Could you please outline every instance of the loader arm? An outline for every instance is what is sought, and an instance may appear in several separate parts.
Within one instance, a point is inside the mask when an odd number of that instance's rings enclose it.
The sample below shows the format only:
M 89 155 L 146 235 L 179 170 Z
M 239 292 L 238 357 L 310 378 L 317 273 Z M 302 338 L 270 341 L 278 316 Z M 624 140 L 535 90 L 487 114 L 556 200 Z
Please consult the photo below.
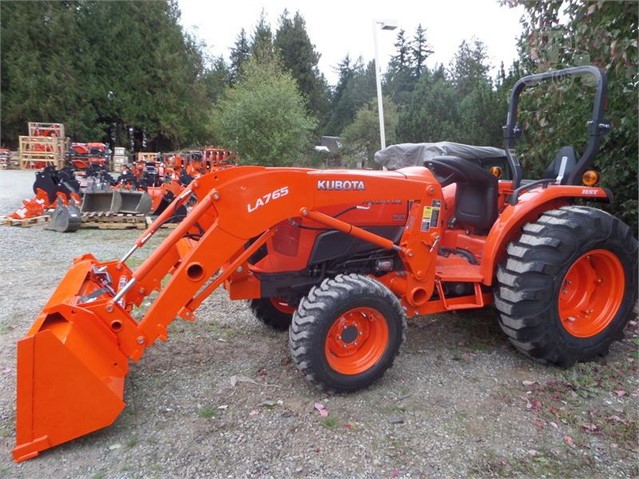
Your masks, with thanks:
M 441 188 L 428 169 L 415 167 L 393 172 L 246 167 L 238 167 L 210 173 L 195 180 L 138 239 L 134 247 L 119 261 L 100 262 L 90 254 L 78 258 L 28 332 L 18 345 L 17 429 L 14 458 L 19 461 L 33 457 L 41 451 L 109 425 L 116 419 L 123 407 L 124 383 L 129 360 L 137 361 L 157 339 L 167 340 L 167 328 L 176 317 L 194 321 L 196 309 L 204 299 L 233 275 L 248 270 L 248 258 L 269 239 L 277 224 L 289 218 L 303 216 L 323 226 L 349 234 L 380 247 L 397 251 L 407 270 L 407 281 L 419 281 L 422 293 L 429 297 L 434 287 L 435 247 L 441 233 L 438 227 L 424 229 L 421 222 L 425 206 L 442 200 Z M 368 205 L 399 200 L 408 201 L 411 206 L 402 238 L 398 244 L 324 213 L 322 208 L 338 205 Z M 147 242 L 163 221 L 192 195 L 198 200 L 191 212 L 133 272 L 125 261 Z M 157 292 L 149 308 L 138 322 L 131 313 L 153 292 Z

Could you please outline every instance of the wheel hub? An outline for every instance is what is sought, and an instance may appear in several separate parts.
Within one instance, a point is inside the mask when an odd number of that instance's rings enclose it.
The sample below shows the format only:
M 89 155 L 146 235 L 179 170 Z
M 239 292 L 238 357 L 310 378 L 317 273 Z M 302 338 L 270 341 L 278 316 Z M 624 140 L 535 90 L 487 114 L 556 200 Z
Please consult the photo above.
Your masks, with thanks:
M 357 327 L 353 325 L 354 326 L 348 326 L 344 328 L 341 335 L 341 339 L 344 343 L 349 344 L 354 342 L 357 338 L 359 333 Z
M 590 337 L 599 333 L 607 327 L 614 318 L 620 306 L 624 291 L 625 283 L 623 266 L 617 256 L 608 250 L 598 249 L 589 252 L 576 260 L 565 275 L 559 294 L 558 308 L 563 327 L 572 335 L 578 337 Z
M 325 342 L 325 354 L 330 367 L 343 374 L 358 374 L 372 367 L 383 355 L 386 349 L 389 335 L 388 327 L 384 318 L 378 311 L 372 308 L 359 307 L 347 311 L 337 318 L 329 330 Z

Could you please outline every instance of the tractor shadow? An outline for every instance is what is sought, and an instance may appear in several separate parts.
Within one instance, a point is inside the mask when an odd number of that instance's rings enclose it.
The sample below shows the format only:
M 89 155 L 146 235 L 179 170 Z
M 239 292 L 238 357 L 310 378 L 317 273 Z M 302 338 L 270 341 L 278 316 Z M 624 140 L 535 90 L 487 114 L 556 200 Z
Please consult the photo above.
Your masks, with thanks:
M 512 349 L 505 334 L 501 330 L 498 321 L 498 314 L 494 308 L 489 307 L 478 309 L 449 312 L 411 318 L 407 322 L 407 340 L 404 348 L 404 352 L 415 353 L 421 353 L 426 350 L 440 354 L 452 354 L 453 359 L 468 359 L 469 355 L 482 352 L 488 354 L 499 351 Z

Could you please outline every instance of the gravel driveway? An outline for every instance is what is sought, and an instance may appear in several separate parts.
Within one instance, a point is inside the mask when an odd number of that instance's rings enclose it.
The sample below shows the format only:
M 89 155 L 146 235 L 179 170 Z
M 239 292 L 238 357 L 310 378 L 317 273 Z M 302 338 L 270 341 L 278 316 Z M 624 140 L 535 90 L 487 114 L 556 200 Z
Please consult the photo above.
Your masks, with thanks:
M 155 344 L 130 370 L 125 390 L 126 409 L 112 426 L 63 445 L 21 464 L 13 464 L 10 453 L 15 443 L 15 343 L 26 331 L 76 256 L 90 251 L 102 260 L 122 257 L 140 232 L 133 230 L 111 231 L 82 229 L 75 233 L 57 233 L 38 226 L 27 228 L 0 226 L 0 478 L 361 478 L 564 477 L 622 478 L 639 476 L 636 415 L 638 401 L 636 321 L 631 322 L 625 341 L 614 345 L 608 358 L 566 370 L 539 365 L 517 354 L 500 331 L 492 309 L 410 319 L 406 344 L 392 369 L 370 389 L 353 394 L 328 396 L 308 384 L 290 361 L 286 334 L 276 333 L 257 323 L 244 302 L 230 302 L 222 290 L 215 293 L 200 307 L 197 323 L 173 322 L 168 342 Z M 16 210 L 23 198 L 31 197 L 32 171 L 0 171 L 0 215 Z M 324 407 L 329 416 L 318 413 Z

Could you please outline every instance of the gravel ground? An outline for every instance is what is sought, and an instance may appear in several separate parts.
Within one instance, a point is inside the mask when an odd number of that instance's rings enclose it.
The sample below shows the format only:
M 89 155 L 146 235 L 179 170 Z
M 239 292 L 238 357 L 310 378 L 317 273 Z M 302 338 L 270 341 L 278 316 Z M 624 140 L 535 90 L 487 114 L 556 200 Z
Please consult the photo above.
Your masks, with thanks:
M 492 309 L 410 319 L 406 344 L 392 369 L 370 389 L 353 394 L 328 396 L 307 383 L 290 361 L 286 336 L 259 325 L 243 302 L 230 302 L 222 290 L 215 293 L 200 308 L 197 323 L 173 322 L 168 342 L 155 344 L 130 370 L 125 390 L 126 409 L 112 426 L 55 448 L 19 465 L 12 462 L 10 453 L 15 443 L 15 343 L 26 331 L 75 257 L 90 251 L 102 260 L 120 258 L 129 248 L 139 231 L 81 230 L 63 235 L 38 226 L 27 228 L 0 226 L 0 464 L 0 477 L 101 478 L 371 478 L 562 477 L 575 476 L 599 478 L 638 477 L 637 451 L 637 381 L 636 322 L 631 322 L 627 339 L 613 347 L 607 359 L 565 370 L 535 364 L 514 351 L 498 328 Z M 33 172 L 0 171 L 0 215 L 16 210 L 21 199 L 30 197 Z M 323 418 L 314 406 L 322 404 L 330 414 Z

